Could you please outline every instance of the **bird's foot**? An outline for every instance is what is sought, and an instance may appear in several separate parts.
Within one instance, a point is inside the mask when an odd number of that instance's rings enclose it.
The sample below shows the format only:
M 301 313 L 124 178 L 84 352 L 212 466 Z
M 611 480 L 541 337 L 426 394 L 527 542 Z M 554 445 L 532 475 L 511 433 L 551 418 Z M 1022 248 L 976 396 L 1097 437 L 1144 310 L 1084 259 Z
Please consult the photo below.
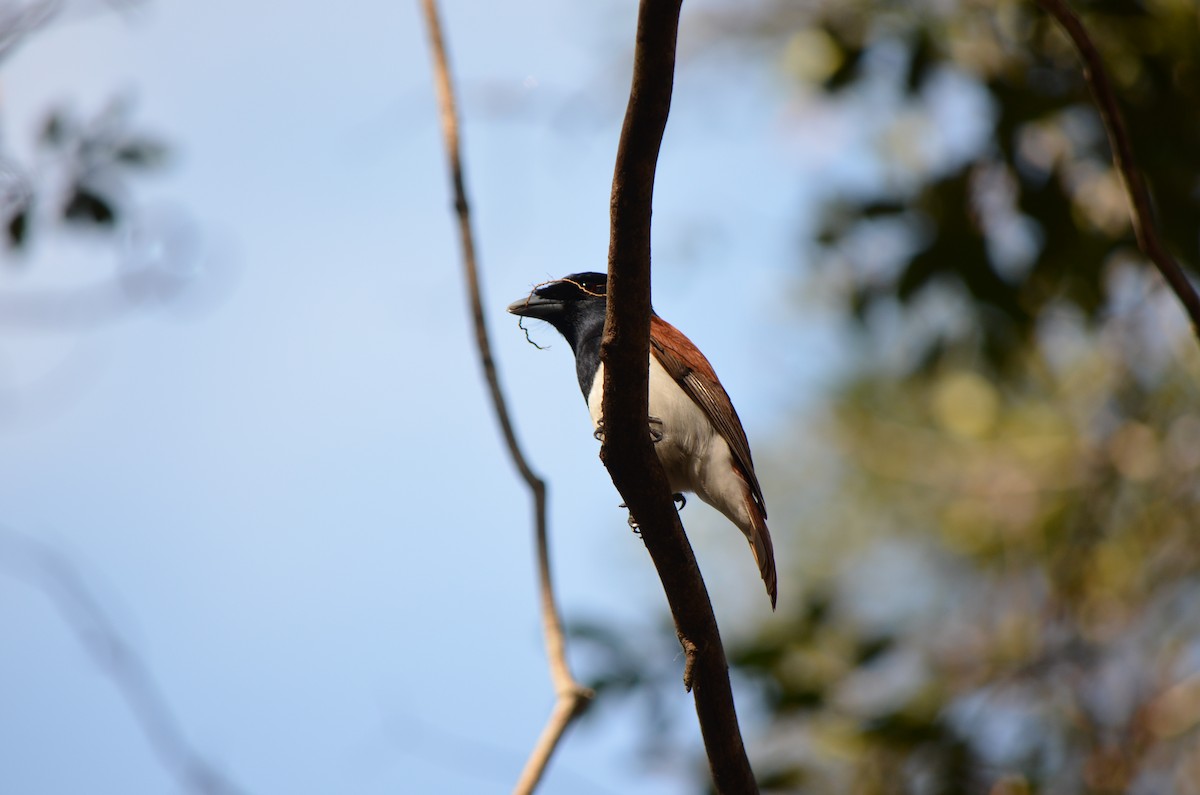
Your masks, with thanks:
M 687 500 L 684 494 L 680 493 L 676 493 L 672 495 L 673 502 L 677 503 L 676 510 L 681 510 L 687 505 Z M 627 518 L 628 525 L 639 538 L 641 537 L 641 529 L 631 512 Z M 627 504 L 622 503 L 618 506 L 622 508 L 627 508 Z
M 641 536 L 641 529 L 631 513 L 630 513 L 627 519 L 628 524 L 635 534 L 640 538 Z M 626 503 L 622 503 L 618 506 L 622 508 L 627 508 Z
M 656 444 L 662 441 L 664 437 L 663 424 L 662 420 L 655 417 L 649 417 L 650 435 L 652 443 Z M 605 435 L 603 422 L 599 420 L 593 433 L 594 438 L 603 444 Z

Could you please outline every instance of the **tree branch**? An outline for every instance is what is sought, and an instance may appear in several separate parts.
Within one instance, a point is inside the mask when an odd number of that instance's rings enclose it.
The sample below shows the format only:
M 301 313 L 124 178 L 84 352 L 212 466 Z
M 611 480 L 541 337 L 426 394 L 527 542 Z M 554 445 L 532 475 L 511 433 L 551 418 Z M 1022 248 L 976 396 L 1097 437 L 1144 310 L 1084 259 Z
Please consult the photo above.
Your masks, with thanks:
M 1129 203 L 1134 232 L 1140 249 L 1153 262 L 1182 304 L 1191 321 L 1194 333 L 1200 340 L 1200 298 L 1179 264 L 1169 252 L 1161 239 L 1154 217 L 1153 204 L 1149 189 L 1134 157 L 1131 140 L 1101 57 L 1085 28 L 1066 0 L 1036 0 L 1037 4 L 1054 18 L 1071 40 L 1083 62 L 1083 73 L 1091 91 L 1108 137 L 1115 164 L 1119 170 Z
M 607 312 L 601 355 L 604 366 L 603 402 L 604 438 L 600 455 L 636 522 L 662 582 L 686 656 L 685 683 L 692 691 L 716 791 L 724 793 L 757 793 L 757 787 L 740 735 L 728 674 L 728 666 L 706 588 L 671 497 L 667 480 L 647 432 L 650 301 L 651 217 L 655 169 L 670 106 L 681 0 L 641 0 L 630 98 L 619 143 L 612 190 Z
M 466 195 L 455 98 L 436 0 L 421 0 L 432 50 L 437 96 L 454 197 L 454 207 L 458 222 L 464 274 L 472 316 L 477 351 L 496 417 L 513 463 L 530 490 L 533 501 L 540 607 L 551 679 L 556 695 L 556 705 L 514 788 L 514 793 L 530 793 L 536 788 L 552 755 L 569 725 L 591 703 L 594 693 L 574 679 L 565 655 L 565 635 L 554 594 L 549 553 L 546 511 L 547 484 L 530 466 L 518 441 L 501 387 L 485 321 L 469 206 Z
M 177 718 L 158 686 L 148 665 L 119 631 L 88 589 L 78 571 L 62 553 L 45 543 L 0 525 L 0 553 L 8 549 L 7 554 L 0 554 L 0 560 L 46 595 L 99 669 L 113 683 L 159 761 L 174 777 L 183 792 L 199 795 L 237 795 L 244 791 L 206 759 L 188 742 Z

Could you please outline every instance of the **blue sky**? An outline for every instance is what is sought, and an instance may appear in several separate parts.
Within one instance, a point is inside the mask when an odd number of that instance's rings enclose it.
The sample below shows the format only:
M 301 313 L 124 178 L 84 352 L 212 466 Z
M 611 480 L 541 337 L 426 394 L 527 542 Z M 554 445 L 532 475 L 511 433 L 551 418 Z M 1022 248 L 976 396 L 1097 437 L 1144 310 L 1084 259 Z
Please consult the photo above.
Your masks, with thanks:
M 143 656 L 192 745 L 250 793 L 508 791 L 552 704 L 536 610 L 528 498 L 507 462 L 473 358 L 424 38 L 415 3 L 214 3 L 155 3 L 129 14 L 74 14 L 31 39 L 1 71 L 5 139 L 25 158 L 43 111 L 60 102 L 92 115 L 117 92 L 136 97 L 138 122 L 177 146 L 169 172 L 137 183 L 137 214 L 184 219 L 199 232 L 198 275 L 181 299 L 94 326 L 30 329 L 8 322 L 0 347 L 0 524 L 54 545 L 75 563 L 103 608 Z M 494 344 L 517 425 L 536 468 L 550 479 L 554 562 L 565 614 L 640 631 L 663 620 L 665 604 L 643 546 L 628 532 L 618 498 L 600 464 L 566 346 L 547 328 L 532 327 L 545 352 L 534 350 L 502 308 L 548 277 L 605 266 L 612 162 L 626 95 L 635 3 L 565 4 L 531 0 L 512 4 L 446 3 L 444 13 L 465 116 L 466 157 Z M 797 141 L 795 113 L 771 74 L 696 57 L 683 63 L 659 172 L 655 211 L 655 305 L 710 355 L 756 443 L 829 378 L 837 345 L 820 313 L 796 319 L 801 283 L 796 228 L 811 198 L 805 183 L 830 169 L 828 149 L 809 158 Z M 0 791 L 17 793 L 174 791 L 125 705 L 40 590 L 0 566 Z M 553 764 L 544 792 L 688 792 L 678 775 L 653 775 L 636 759 L 636 712 L 616 704 L 570 735 Z M 686 515 L 727 636 L 767 608 L 742 539 L 698 502 Z M 12 295 L 104 279 L 118 267 L 110 248 L 73 236 L 40 239 L 26 267 L 0 268 L 0 287 Z M 693 747 L 699 747 L 689 698 L 680 688 L 677 707 Z

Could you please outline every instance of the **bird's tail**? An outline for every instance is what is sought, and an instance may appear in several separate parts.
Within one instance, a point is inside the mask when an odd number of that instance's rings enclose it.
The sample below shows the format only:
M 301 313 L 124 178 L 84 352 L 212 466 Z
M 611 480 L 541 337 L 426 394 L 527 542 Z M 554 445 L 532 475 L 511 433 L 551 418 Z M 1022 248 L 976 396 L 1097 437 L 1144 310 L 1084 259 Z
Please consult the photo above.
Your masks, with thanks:
M 777 594 L 777 577 L 772 540 L 762 510 L 748 495 L 746 499 L 748 512 L 751 520 L 749 528 L 742 528 L 750 545 L 771 602 L 772 610 L 776 608 Z

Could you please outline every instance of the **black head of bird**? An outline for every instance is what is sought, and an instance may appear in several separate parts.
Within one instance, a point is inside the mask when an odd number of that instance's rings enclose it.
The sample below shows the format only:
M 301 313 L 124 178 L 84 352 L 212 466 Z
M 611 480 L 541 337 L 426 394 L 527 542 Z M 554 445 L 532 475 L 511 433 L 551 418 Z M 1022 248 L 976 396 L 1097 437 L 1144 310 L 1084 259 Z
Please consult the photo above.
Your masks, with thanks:
M 674 493 L 691 492 L 726 516 L 747 537 L 774 609 L 777 596 L 777 579 L 772 544 L 766 522 L 767 514 L 744 429 L 730 399 L 707 359 L 685 335 L 655 314 L 651 317 L 649 376 L 649 420 L 657 452 Z M 509 313 L 546 321 L 561 333 L 574 351 L 578 379 L 596 430 L 602 427 L 601 411 L 603 380 L 600 347 L 606 313 L 606 275 L 585 271 L 536 287 L 529 296 L 508 306 Z

